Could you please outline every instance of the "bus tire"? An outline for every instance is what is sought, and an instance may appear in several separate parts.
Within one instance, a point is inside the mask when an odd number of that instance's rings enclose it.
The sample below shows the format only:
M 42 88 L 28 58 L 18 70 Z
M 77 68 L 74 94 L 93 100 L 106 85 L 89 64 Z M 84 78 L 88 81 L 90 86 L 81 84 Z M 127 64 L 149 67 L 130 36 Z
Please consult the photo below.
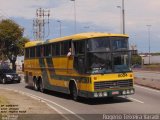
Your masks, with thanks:
M 39 82 L 39 88 L 40 92 L 44 93 L 45 91 L 44 85 L 42 79 L 40 77 Z
M 78 101 L 79 96 L 78 98 L 78 92 L 75 82 L 71 82 L 70 87 L 70 93 L 73 100 Z
M 33 80 L 34 86 L 34 90 L 39 91 L 39 83 L 37 79 L 37 78 L 34 77 Z

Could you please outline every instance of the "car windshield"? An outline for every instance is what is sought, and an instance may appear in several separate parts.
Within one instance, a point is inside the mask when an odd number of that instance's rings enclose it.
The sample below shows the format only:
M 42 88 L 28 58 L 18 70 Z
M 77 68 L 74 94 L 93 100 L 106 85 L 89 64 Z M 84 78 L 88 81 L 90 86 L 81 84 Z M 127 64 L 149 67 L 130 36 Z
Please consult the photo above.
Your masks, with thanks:
M 14 73 L 16 72 L 11 69 L 3 69 L 1 70 L 5 73 Z

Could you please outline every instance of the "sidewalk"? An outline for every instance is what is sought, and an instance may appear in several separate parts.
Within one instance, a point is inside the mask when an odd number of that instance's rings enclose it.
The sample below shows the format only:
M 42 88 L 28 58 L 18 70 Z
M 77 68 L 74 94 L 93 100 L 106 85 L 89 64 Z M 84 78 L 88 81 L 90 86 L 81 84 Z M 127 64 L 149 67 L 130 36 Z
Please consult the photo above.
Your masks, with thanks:
M 144 86 L 155 89 L 160 90 L 160 82 L 156 81 L 158 80 L 154 80 L 143 78 L 135 78 L 135 84 L 137 84 L 143 86 Z
M 155 89 L 160 90 L 160 82 L 156 79 L 151 78 L 153 79 L 143 77 L 139 78 L 141 77 L 135 77 L 135 84 L 142 85 L 140 86 L 144 86 Z M 146 73 L 151 73 L 160 74 L 160 71 L 156 70 L 151 70 L 137 69 L 132 70 L 135 72 L 139 72 L 142 71 Z M 156 76 L 154 77 L 156 78 Z
M 14 119 L 15 120 L 54 120 L 62 120 L 65 119 L 54 110 L 47 106 L 45 103 L 38 100 L 36 100 L 27 96 L 21 94 L 8 90 L 0 89 L 0 120 L 10 120 L 10 118 L 10 117 Z M 9 119 L 7 119 L 8 117 Z

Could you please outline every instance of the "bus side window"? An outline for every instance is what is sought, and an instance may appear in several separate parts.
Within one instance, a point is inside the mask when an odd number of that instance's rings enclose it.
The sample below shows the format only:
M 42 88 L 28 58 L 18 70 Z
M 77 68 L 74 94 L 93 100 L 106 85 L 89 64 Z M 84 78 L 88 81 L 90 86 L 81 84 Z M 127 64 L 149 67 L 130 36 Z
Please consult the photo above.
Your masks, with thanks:
M 29 48 L 26 48 L 25 51 L 25 59 L 29 58 Z
M 51 57 L 51 45 L 49 44 L 50 45 L 45 45 L 44 48 L 44 56 L 49 57 Z
M 41 57 L 45 56 L 44 55 L 44 46 L 41 46 Z
M 84 72 L 85 68 L 84 70 L 85 66 L 85 41 L 78 41 L 74 42 L 75 55 L 74 60 L 74 66 L 76 70 L 80 73 L 84 73 L 85 71 Z
M 56 43 L 55 44 L 55 56 L 60 56 L 60 42 Z
M 85 41 L 76 41 L 75 43 L 74 41 L 75 54 L 77 55 L 84 54 L 85 50 Z
M 36 49 L 36 57 L 39 57 L 37 58 L 41 57 L 41 46 L 37 46 Z
M 69 40 L 61 42 L 61 55 L 65 55 L 66 56 L 68 52 L 71 47 L 71 40 Z
M 35 58 L 35 47 L 31 47 L 30 50 L 30 58 Z

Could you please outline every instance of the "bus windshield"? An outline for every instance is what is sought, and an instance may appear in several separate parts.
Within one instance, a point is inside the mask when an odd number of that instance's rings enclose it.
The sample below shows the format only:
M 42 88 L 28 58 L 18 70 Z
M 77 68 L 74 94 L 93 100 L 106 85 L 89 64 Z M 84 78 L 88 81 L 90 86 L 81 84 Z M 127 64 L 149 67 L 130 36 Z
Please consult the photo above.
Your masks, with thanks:
M 106 37 L 104 38 L 93 38 L 88 40 L 87 57 L 87 73 L 94 74 L 104 74 L 114 72 L 126 72 L 131 71 L 130 68 L 130 53 L 128 50 L 128 38 L 118 37 Z
M 128 38 L 116 37 L 112 37 L 110 38 L 112 50 L 115 51 L 121 51 L 129 49 L 128 48 Z

